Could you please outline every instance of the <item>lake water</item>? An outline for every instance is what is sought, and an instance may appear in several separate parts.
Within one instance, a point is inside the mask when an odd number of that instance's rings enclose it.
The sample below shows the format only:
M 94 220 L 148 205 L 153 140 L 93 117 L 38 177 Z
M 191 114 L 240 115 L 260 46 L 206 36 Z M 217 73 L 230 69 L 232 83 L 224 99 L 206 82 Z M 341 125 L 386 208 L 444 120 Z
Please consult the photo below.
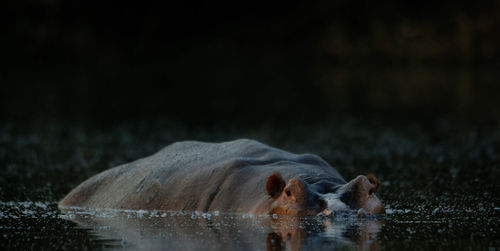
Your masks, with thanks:
M 0 250 L 30 249 L 93 249 L 110 248 L 129 249 L 206 250 L 251 249 L 261 250 L 388 249 L 500 250 L 500 129 L 459 126 L 445 121 L 436 121 L 426 125 L 410 124 L 388 125 L 377 123 L 367 125 L 359 121 L 346 119 L 340 122 L 317 125 L 276 127 L 268 125 L 255 128 L 188 128 L 166 121 L 131 122 L 117 126 L 99 127 L 75 123 L 60 123 L 37 121 L 30 123 L 4 122 L 0 124 Z M 359 174 L 374 173 L 382 182 L 381 198 L 386 206 L 387 216 L 378 218 L 358 218 L 355 214 L 343 213 L 327 217 L 303 218 L 232 214 L 221 212 L 181 212 L 72 209 L 63 213 L 57 209 L 57 202 L 71 189 L 87 178 L 105 169 L 146 156 L 175 141 L 190 139 L 206 141 L 222 141 L 245 137 L 256 139 L 268 144 L 297 153 L 311 152 L 320 155 L 339 171 L 348 180 Z

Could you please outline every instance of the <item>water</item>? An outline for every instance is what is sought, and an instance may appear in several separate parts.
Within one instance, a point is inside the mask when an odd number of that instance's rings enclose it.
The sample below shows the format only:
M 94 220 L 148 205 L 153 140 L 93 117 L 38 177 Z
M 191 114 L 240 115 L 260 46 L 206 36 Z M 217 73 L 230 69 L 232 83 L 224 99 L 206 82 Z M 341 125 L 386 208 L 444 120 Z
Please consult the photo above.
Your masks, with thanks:
M 416 250 L 425 249 L 498 250 L 500 246 L 500 182 L 500 128 L 461 127 L 441 120 L 426 126 L 413 124 L 393 126 L 378 124 L 367 125 L 355 120 L 346 120 L 341 122 L 321 125 L 277 127 L 272 126 L 244 129 L 219 128 L 215 129 L 188 129 L 167 121 L 132 122 L 104 129 L 86 125 L 65 123 L 35 122 L 29 125 L 10 122 L 0 123 L 0 249 L 104 249 L 109 248 L 132 249 L 197 249 L 202 250 L 255 249 L 287 250 L 308 249 L 401 249 Z M 381 198 L 386 205 L 387 216 L 380 218 L 359 219 L 355 214 L 337 214 L 330 217 L 301 218 L 230 214 L 223 212 L 163 212 L 72 209 L 63 214 L 57 208 L 57 202 L 72 188 L 92 175 L 106 169 L 150 154 L 168 144 L 179 140 L 194 139 L 209 141 L 223 141 L 242 137 L 253 138 L 293 152 L 310 152 L 318 154 L 338 169 L 347 180 L 368 171 L 374 173 L 382 182 Z

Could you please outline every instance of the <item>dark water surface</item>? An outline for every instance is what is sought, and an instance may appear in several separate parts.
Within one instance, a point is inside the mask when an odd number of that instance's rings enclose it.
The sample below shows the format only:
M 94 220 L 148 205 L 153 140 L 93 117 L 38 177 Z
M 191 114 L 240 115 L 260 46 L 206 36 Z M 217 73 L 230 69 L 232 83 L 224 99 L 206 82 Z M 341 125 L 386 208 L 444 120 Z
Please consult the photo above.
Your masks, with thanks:
M 180 125 L 164 121 L 132 122 L 104 129 L 73 123 L 35 122 L 31 124 L 11 122 L 0 122 L 0 249 L 95 249 L 105 248 L 185 250 L 272 249 L 390 249 L 419 250 L 423 249 L 500 250 L 500 129 L 457 126 L 445 121 L 437 121 L 425 126 L 414 124 L 388 126 L 381 123 L 366 125 L 356 120 L 345 120 L 339 123 L 330 123 L 319 125 L 275 127 L 269 126 L 241 129 L 214 127 L 210 129 L 187 129 Z M 57 202 L 74 187 L 87 178 L 105 169 L 149 155 L 171 143 L 181 140 L 224 141 L 237 138 L 251 138 L 296 153 L 310 152 L 320 155 L 339 171 L 348 180 L 359 174 L 374 173 L 382 182 L 381 199 L 386 203 L 387 217 L 375 219 L 358 219 L 354 214 L 337 214 L 331 217 L 299 218 L 228 214 L 221 212 L 157 212 L 73 209 L 63 214 L 57 210 Z

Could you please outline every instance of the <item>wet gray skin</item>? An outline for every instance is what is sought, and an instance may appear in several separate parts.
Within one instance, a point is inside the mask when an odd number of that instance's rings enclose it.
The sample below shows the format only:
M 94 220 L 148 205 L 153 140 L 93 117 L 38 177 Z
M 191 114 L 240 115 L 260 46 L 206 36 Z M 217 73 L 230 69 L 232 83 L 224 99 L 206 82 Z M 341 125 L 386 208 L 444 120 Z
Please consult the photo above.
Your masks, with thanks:
M 271 214 L 294 216 L 313 216 L 321 213 L 328 215 L 340 209 L 331 206 L 343 203 L 345 208 L 358 209 L 365 214 L 384 214 L 384 206 L 376 195 L 379 189 L 380 183 L 374 175 L 361 175 L 347 183 L 339 173 L 323 159 L 313 154 L 296 154 L 272 147 L 255 140 L 245 139 L 238 139 L 230 141 L 217 143 L 194 141 L 183 141 L 172 144 L 147 157 L 109 169 L 87 179 L 67 194 L 58 204 L 61 209 L 71 207 L 160 210 L 209 211 L 219 211 L 232 213 Z
M 204 250 L 208 247 L 215 249 L 296 249 L 329 250 L 333 249 L 430 250 L 499 250 L 500 195 L 499 188 L 500 132 L 496 129 L 459 128 L 445 123 L 436 123 L 429 127 L 414 125 L 394 127 L 370 127 L 350 121 L 328 125 L 294 128 L 280 128 L 279 133 L 266 127 L 232 132 L 212 130 L 187 131 L 181 127 L 156 121 L 126 124 L 104 130 L 86 129 L 73 124 L 34 123 L 28 127 L 10 123 L 0 124 L 0 250 L 54 249 L 93 249 L 112 248 L 127 249 L 159 247 L 181 250 L 190 248 Z M 285 220 L 290 217 L 254 216 L 210 212 L 210 218 L 202 213 L 180 212 L 171 216 L 150 212 L 109 212 L 94 210 L 85 210 L 62 215 L 56 205 L 70 190 L 89 177 L 109 168 L 147 156 L 168 143 L 190 138 L 206 141 L 221 141 L 243 137 L 250 137 L 292 152 L 314 152 L 336 167 L 347 180 L 353 180 L 361 173 L 374 173 L 382 181 L 377 196 L 385 203 L 385 218 L 359 217 L 354 209 L 345 213 L 333 213 L 326 217 L 308 217 L 304 221 Z M 316 193 L 337 202 L 348 199 L 335 192 Z

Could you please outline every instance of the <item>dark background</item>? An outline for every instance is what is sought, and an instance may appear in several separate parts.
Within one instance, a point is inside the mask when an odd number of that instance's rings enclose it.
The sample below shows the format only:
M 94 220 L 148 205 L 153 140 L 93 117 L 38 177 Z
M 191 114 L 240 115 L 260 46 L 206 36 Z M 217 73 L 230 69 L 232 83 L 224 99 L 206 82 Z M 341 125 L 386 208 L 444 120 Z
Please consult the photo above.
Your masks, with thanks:
M 360 174 L 374 173 L 381 181 L 380 197 L 388 209 L 383 228 L 376 238 L 382 250 L 500 249 L 500 166 L 500 1 L 474 1 L 455 0 L 433 1 L 303 1 L 299 4 L 288 1 L 150 1 L 2 0 L 0 4 L 0 250 L 49 249 L 92 249 L 124 244 L 99 236 L 95 229 L 85 229 L 60 217 L 56 203 L 81 182 L 102 171 L 152 154 L 168 144 L 183 140 L 218 142 L 240 138 L 251 138 L 294 153 L 314 153 L 325 159 L 348 181 Z M 305 243 L 336 243 L 340 239 L 327 233 L 310 239 Z
M 473 5 L 463 1 L 412 2 L 344 1 L 306 1 L 299 3 L 266 1 L 202 2 L 139 2 L 44 0 L 23 1 L 5 0 L 1 9 L 2 34 L 0 38 L 0 111 L 4 119 L 29 122 L 35 120 L 82 121 L 97 124 L 118 124 L 124 121 L 161 118 L 180 122 L 188 126 L 249 125 L 268 123 L 320 123 L 348 116 L 366 119 L 427 122 L 442 118 L 462 124 L 498 126 L 500 119 L 500 67 L 500 1 L 482 1 Z

